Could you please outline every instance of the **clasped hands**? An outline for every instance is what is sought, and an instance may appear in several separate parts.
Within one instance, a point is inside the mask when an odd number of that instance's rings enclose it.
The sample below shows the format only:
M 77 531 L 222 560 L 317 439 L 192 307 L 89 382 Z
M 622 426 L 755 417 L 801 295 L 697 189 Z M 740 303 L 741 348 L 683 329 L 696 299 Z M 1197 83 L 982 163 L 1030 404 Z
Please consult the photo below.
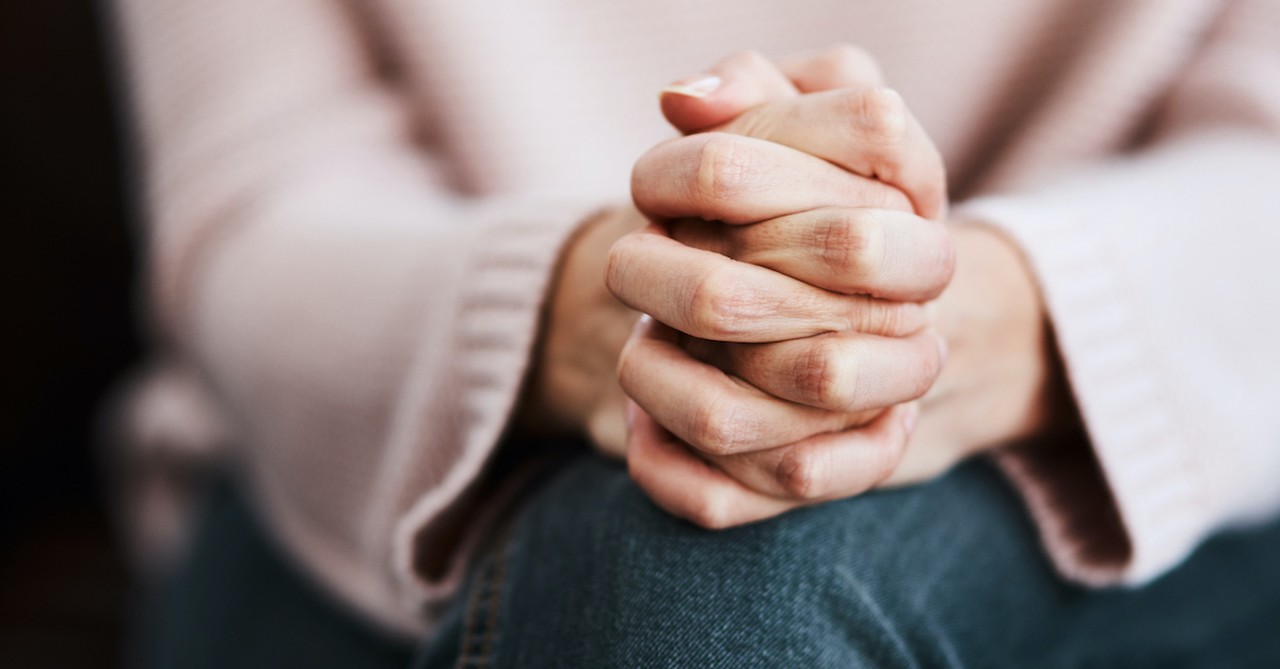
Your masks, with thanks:
M 552 304 L 534 389 L 552 414 L 587 431 L 604 450 L 623 451 L 634 480 L 661 508 L 704 527 L 718 528 L 753 522 L 804 505 L 858 494 L 873 487 L 928 478 L 980 448 L 1034 431 L 1041 422 L 1046 371 L 1042 315 L 1029 275 L 1010 245 L 988 231 L 955 235 L 949 223 L 943 160 L 900 96 L 884 86 L 875 61 L 855 48 L 840 47 L 775 64 L 754 53 L 739 54 L 663 92 L 662 113 L 684 136 L 655 146 L 635 164 L 631 189 L 636 209 L 606 213 L 569 250 Z M 984 428 L 957 430 L 956 418 L 974 407 L 995 405 Z M 965 354 L 953 381 L 939 383 L 950 343 Z M 608 290 L 633 313 L 598 291 L 582 290 L 594 272 L 604 273 Z M 985 261 L 966 273 L 955 270 L 958 246 Z M 600 378 L 610 359 L 616 359 L 616 385 Z M 994 366 L 981 359 L 995 345 L 1006 359 Z M 940 406 L 928 406 L 923 424 L 919 399 L 928 393 Z M 626 333 L 636 311 L 645 315 Z

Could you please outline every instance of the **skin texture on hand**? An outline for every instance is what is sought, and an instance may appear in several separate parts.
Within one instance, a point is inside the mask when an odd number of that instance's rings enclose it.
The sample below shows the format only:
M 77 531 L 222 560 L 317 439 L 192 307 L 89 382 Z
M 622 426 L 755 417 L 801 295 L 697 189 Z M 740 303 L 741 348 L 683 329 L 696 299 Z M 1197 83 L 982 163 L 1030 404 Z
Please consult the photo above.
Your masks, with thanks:
M 640 406 L 633 413 L 627 457 L 634 476 L 659 504 L 678 515 L 717 526 L 747 522 L 791 506 L 860 493 L 891 473 L 916 419 L 913 401 L 930 387 L 941 365 L 943 346 L 919 300 L 935 297 L 951 275 L 951 241 L 941 224 L 912 213 L 912 206 L 924 201 L 934 215 L 945 210 L 943 170 L 938 154 L 897 96 L 874 81 L 854 80 L 844 89 L 813 95 L 777 91 L 782 72 L 756 54 L 735 55 L 717 66 L 720 87 L 700 90 L 700 103 L 663 104 L 675 126 L 683 130 L 680 113 L 706 122 L 716 114 L 695 112 L 701 103 L 729 112 L 717 97 L 746 90 L 774 95 L 708 131 L 658 145 L 637 163 L 631 184 L 637 206 L 656 223 L 619 241 L 610 254 L 608 285 L 622 300 L 658 321 L 639 330 L 622 354 L 618 369 L 624 390 Z M 697 473 L 727 478 L 722 490 L 738 501 L 711 505 L 733 513 L 702 513 L 715 486 L 670 485 Z M 850 49 L 806 58 L 827 65 L 849 60 Z M 652 466 L 666 455 L 669 465 L 683 462 L 684 472 Z M 876 77 L 856 67 L 825 69 Z M 893 178 L 911 191 L 905 194 L 881 178 Z
M 632 475 L 661 507 L 702 527 L 721 528 L 761 520 L 800 506 L 846 496 L 875 487 L 910 484 L 938 476 L 968 456 L 1041 431 L 1051 418 L 1051 398 L 1061 394 L 1051 357 L 1045 318 L 1036 288 L 1018 250 L 1000 234 L 984 226 L 964 223 L 956 225 L 959 265 L 954 279 L 936 303 L 938 329 L 949 341 L 946 365 L 930 391 L 917 403 L 901 404 L 874 415 L 874 420 L 858 428 L 824 433 L 773 449 L 712 456 L 687 447 L 688 439 L 660 426 L 643 411 L 632 408 L 628 460 Z M 761 428 L 749 422 L 739 428 L 751 433 Z M 733 425 L 739 417 L 730 415 L 721 425 Z M 720 436 L 720 442 L 733 443 L 733 436 Z
M 598 280 L 605 245 L 637 225 L 640 215 L 632 209 L 618 208 L 589 223 L 584 232 L 567 246 L 544 321 L 544 327 L 520 422 L 524 428 L 586 431 L 604 451 L 621 454 L 624 432 L 620 396 L 612 370 L 623 342 L 617 333 L 629 331 L 636 314 L 616 304 Z M 646 183 L 659 186 L 683 181 L 671 168 L 694 166 L 690 178 L 697 180 L 699 160 L 710 158 L 721 170 L 700 170 L 711 197 L 702 198 L 707 216 L 724 219 L 723 203 L 753 212 L 746 220 L 767 215 L 769 206 L 782 215 L 790 209 L 806 209 L 815 196 L 835 205 L 879 204 L 908 210 L 910 203 L 900 192 L 873 179 L 847 172 L 811 155 L 768 140 L 718 133 L 664 143 L 640 162 L 665 178 L 638 183 L 638 197 L 653 208 L 699 202 L 679 189 L 645 188 Z M 827 322 L 808 325 L 808 333 L 855 325 L 870 332 L 887 328 L 886 335 L 919 330 L 924 322 L 919 305 L 871 300 L 861 295 L 838 294 L 786 276 L 785 270 L 806 265 L 785 236 L 788 230 L 808 224 L 800 220 L 753 228 L 755 232 L 728 239 L 741 247 L 745 259 L 757 264 L 733 262 L 717 253 L 701 253 L 702 259 L 719 260 L 724 269 L 722 283 L 753 285 L 756 281 L 739 281 L 738 271 L 761 278 L 778 288 L 773 304 L 787 305 L 788 291 L 801 290 L 828 307 Z M 753 201 L 717 196 L 734 195 L 724 179 L 706 179 L 704 175 L 745 171 L 733 148 L 745 141 L 763 153 L 761 176 L 779 173 L 772 158 L 780 155 L 807 170 L 820 170 L 830 181 L 823 188 L 801 181 L 810 191 L 796 191 L 794 176 L 772 193 Z M 741 72 L 724 90 L 731 93 L 755 86 L 750 96 L 797 96 L 796 87 L 775 67 L 756 54 L 742 54 L 726 60 L 723 67 Z M 867 58 L 851 69 L 845 56 L 862 57 L 858 51 L 842 49 L 806 57 L 794 67 L 800 76 L 821 84 L 836 76 L 879 77 Z M 818 244 L 814 252 L 827 254 L 837 270 L 855 269 L 862 259 L 844 249 L 835 257 L 825 248 L 856 237 L 843 233 L 879 227 L 852 220 L 852 214 L 831 208 L 824 225 L 815 225 L 832 244 Z M 640 296 L 632 305 L 657 314 L 680 298 L 646 302 L 678 284 L 670 273 L 641 273 L 629 294 Z M 743 115 L 765 136 L 787 142 L 789 126 L 765 123 L 764 115 Z M 910 142 L 942 170 L 933 147 L 917 132 Z M 637 266 L 671 265 L 665 249 L 644 248 L 659 255 L 655 263 L 637 252 Z M 776 110 L 786 115 L 813 105 L 815 110 L 832 109 L 832 100 L 817 100 Z M 865 286 L 873 296 L 879 283 L 895 293 L 892 279 L 877 283 L 843 286 L 847 294 Z M 945 284 L 946 276 L 935 276 L 923 293 L 934 294 Z M 794 323 L 781 312 L 773 320 L 786 328 Z M 854 134 L 847 144 L 867 143 L 865 134 Z M 766 244 L 771 229 L 784 237 Z M 701 269 L 696 261 L 685 266 L 696 275 Z M 715 322 L 702 334 L 718 335 Z M 693 284 L 706 284 L 705 277 L 691 276 Z M 762 101 L 739 97 L 738 104 Z M 769 254 L 781 245 L 789 252 Z M 732 118 L 719 124 L 731 130 Z M 744 188 L 745 193 L 760 193 L 758 188 Z M 907 284 L 902 290 L 923 292 Z M 776 332 L 763 338 L 779 338 Z M 784 272 L 766 271 L 771 266 Z
M 660 101 L 664 115 L 675 128 L 687 134 L 717 131 L 767 139 L 819 157 L 856 174 L 883 182 L 907 195 L 920 215 L 937 220 L 945 219 L 947 203 L 944 167 L 935 147 L 896 91 L 885 87 L 879 66 L 867 52 L 849 45 L 788 57 L 775 63 L 754 52 L 737 53 L 721 61 L 706 74 L 679 81 L 666 89 Z M 830 122 L 834 117 L 845 120 L 832 128 Z M 761 106 L 765 102 L 775 103 L 767 109 Z M 796 94 L 809 94 L 801 101 Z
M 946 226 L 919 214 L 941 217 L 946 209 L 942 162 L 897 95 L 882 88 L 873 61 L 857 49 L 842 47 L 773 65 L 753 53 L 735 55 L 714 68 L 713 85 L 694 77 L 696 96 L 668 92 L 662 110 L 682 132 L 705 131 L 661 144 L 641 158 L 632 177 L 635 201 L 653 223 L 642 229 L 641 215 L 624 207 L 598 218 L 568 249 L 549 313 L 532 389 L 563 428 L 586 431 L 606 453 L 625 453 L 634 478 L 661 507 L 708 528 L 756 521 L 804 504 L 852 495 L 875 486 L 914 482 L 941 473 L 968 454 L 1037 430 L 1049 380 L 1044 317 L 1033 282 L 1015 247 L 983 226 Z M 626 340 L 636 314 L 612 300 L 590 273 L 602 270 L 621 302 L 652 315 Z M 634 401 L 623 428 L 623 396 L 617 380 Z M 618 378 L 601 374 L 618 360 Z M 606 265 L 599 253 L 616 239 Z M 920 301 L 938 298 L 930 313 Z

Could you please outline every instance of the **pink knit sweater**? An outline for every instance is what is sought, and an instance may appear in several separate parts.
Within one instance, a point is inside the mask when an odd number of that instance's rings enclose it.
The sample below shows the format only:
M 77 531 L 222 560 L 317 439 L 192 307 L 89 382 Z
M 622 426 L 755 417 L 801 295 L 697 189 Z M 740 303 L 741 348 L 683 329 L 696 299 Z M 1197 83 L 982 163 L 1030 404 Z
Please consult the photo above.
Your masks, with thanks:
M 1272 0 L 907 0 L 462 2 L 439 0 L 116 0 L 147 168 L 151 301 L 164 362 L 133 408 L 148 451 L 203 448 L 223 434 L 275 531 L 308 572 L 367 615 L 405 632 L 422 633 L 457 579 L 462 559 L 440 576 L 421 568 L 452 503 L 475 481 L 507 426 L 530 358 L 539 311 L 559 248 L 588 212 L 626 199 L 630 165 L 643 150 L 672 133 L 660 119 L 655 93 L 675 77 L 694 74 L 732 51 L 751 48 L 776 56 L 847 41 L 869 48 L 941 148 L 961 211 L 1003 228 L 1025 249 L 1040 281 L 1104 485 L 1073 463 L 1011 450 L 999 458 L 1026 499 L 1057 567 L 1068 577 L 1091 584 L 1142 583 L 1178 563 L 1212 530 L 1272 514 L 1280 507 L 1280 79 L 1280 4 Z M 1097 517 L 1119 518 L 1121 531 L 1105 532 Z M 176 396 L 177 378 L 198 379 Z

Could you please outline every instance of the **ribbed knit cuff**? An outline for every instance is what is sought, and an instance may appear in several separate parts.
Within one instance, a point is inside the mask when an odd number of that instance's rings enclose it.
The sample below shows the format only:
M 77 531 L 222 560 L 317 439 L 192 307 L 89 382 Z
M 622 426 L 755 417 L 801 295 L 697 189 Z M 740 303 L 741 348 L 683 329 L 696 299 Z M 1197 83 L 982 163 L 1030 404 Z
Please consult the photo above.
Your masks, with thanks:
M 471 250 L 458 303 L 454 341 L 443 344 L 450 350 L 449 376 L 460 381 L 454 392 L 459 409 L 454 430 L 461 438 L 451 467 L 440 484 L 419 497 L 397 523 L 394 538 L 394 568 L 410 600 L 405 604 L 431 615 L 431 610 L 455 591 L 499 497 L 480 502 L 485 507 L 463 531 L 464 536 L 442 572 L 431 576 L 424 571 L 420 553 L 447 524 L 450 508 L 478 481 L 511 421 L 531 360 L 550 284 L 567 242 L 592 213 L 601 209 L 600 203 L 505 200 L 474 213 L 482 228 Z
M 1093 586 L 1143 583 L 1180 561 L 1194 545 L 1205 522 L 1194 475 L 1195 466 L 1163 403 L 1144 344 L 1150 335 L 1136 319 L 1137 309 L 1114 272 L 1102 232 L 1090 228 L 1124 221 L 1099 221 L 1066 202 L 1043 198 L 989 197 L 967 203 L 958 210 L 959 217 L 992 225 L 1009 236 L 1022 249 L 1038 279 L 1044 302 L 1051 318 L 1070 387 L 1088 435 L 1071 443 L 1006 450 L 995 458 L 1026 501 L 1051 558 L 1064 577 Z

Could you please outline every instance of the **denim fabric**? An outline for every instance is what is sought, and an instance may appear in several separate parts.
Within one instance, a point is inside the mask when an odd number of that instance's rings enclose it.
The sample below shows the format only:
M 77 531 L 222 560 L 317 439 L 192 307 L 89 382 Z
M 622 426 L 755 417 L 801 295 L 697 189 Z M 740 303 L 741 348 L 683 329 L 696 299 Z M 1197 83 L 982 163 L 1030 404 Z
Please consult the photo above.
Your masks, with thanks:
M 1203 547 L 1183 567 L 1144 589 L 1091 591 L 1065 584 L 1051 569 L 1022 507 L 998 473 L 983 462 L 973 462 L 928 485 L 875 493 L 794 512 L 770 521 L 718 533 L 699 530 L 656 509 L 629 480 L 622 466 L 586 455 L 563 470 L 522 505 L 505 540 L 479 562 L 440 632 L 420 651 L 418 669 L 457 667 L 523 668 L 664 667 L 734 668 L 765 667 L 1280 667 L 1280 524 L 1222 536 Z
M 163 669 L 303 669 L 373 668 L 402 669 L 410 664 L 413 646 L 389 637 L 358 619 L 355 613 L 329 597 L 295 568 L 270 539 L 237 492 L 224 482 L 216 485 L 206 503 L 194 545 L 185 563 L 164 583 L 156 585 L 139 604 L 129 656 L 123 666 Z

